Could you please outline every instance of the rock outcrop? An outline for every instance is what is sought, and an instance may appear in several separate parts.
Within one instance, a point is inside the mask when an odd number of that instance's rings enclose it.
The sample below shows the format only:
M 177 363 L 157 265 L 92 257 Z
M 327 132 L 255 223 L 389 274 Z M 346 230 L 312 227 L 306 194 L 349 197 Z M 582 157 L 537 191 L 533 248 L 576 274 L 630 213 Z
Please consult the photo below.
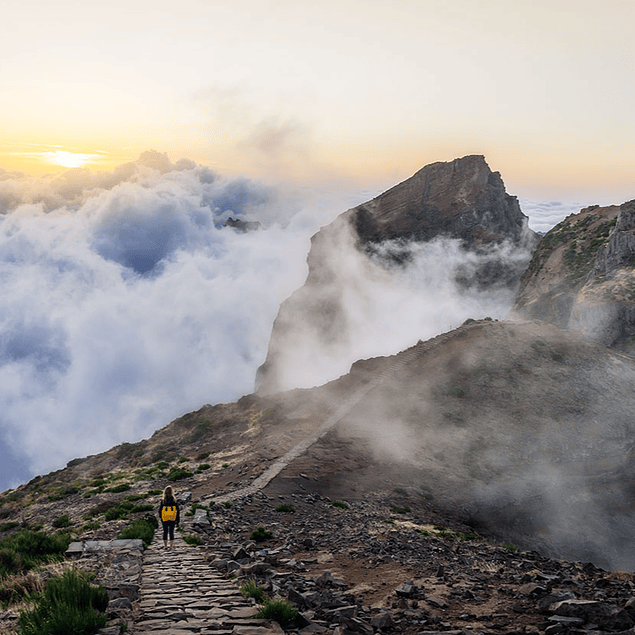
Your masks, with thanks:
M 513 316 L 544 320 L 560 327 L 578 332 L 605 345 L 632 352 L 635 330 L 635 201 L 630 201 L 618 206 L 601 207 L 593 206 L 583 209 L 579 214 L 570 216 L 555 227 L 546 235 L 536 251 L 528 269 L 521 282 L 521 288 L 512 312 Z
M 309 272 L 305 284 L 281 305 L 273 328 L 266 361 L 258 372 L 257 389 L 262 394 L 294 387 L 298 367 L 319 363 L 321 355 L 343 356 L 351 330 L 360 327 L 359 319 L 355 325 L 346 306 L 352 296 L 358 296 L 366 281 L 389 278 L 390 266 L 406 267 L 412 257 L 412 246 L 441 238 L 459 240 L 462 249 L 481 255 L 477 265 L 469 271 L 465 268 L 457 270 L 456 283 L 462 287 L 489 288 L 496 286 L 515 290 L 539 237 L 527 227 L 527 218 L 522 212 L 516 198 L 507 194 L 500 174 L 490 170 L 483 156 L 474 155 L 445 163 L 441 162 L 430 164 L 405 181 L 370 201 L 345 212 L 313 236 L 308 260 Z M 514 247 L 514 257 L 502 257 L 491 249 L 508 243 Z M 361 297 L 353 310 L 363 313 L 369 298 Z

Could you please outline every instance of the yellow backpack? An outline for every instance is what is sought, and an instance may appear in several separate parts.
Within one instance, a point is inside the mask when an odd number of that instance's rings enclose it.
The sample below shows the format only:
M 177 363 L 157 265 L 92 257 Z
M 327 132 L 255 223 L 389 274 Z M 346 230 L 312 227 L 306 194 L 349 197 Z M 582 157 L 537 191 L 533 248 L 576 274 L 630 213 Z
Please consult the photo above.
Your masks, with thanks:
M 162 506 L 162 521 L 166 522 L 167 521 L 176 521 L 177 515 L 177 506 Z

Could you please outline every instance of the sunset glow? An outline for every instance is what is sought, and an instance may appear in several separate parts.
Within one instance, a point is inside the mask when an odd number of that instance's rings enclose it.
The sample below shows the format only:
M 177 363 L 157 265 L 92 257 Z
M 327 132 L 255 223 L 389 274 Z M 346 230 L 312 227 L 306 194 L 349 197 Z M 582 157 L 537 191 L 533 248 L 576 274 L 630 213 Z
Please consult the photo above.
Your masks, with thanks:
M 406 177 L 427 163 L 475 153 L 484 154 L 514 192 L 552 190 L 614 191 L 621 196 L 635 185 L 633 106 L 635 98 L 631 29 L 635 19 L 635 4 L 627 0 L 556 0 L 472 2 L 327 0 L 323 3 L 243 0 L 233 3 L 183 1 L 177 9 L 165 0 L 143 0 L 77 3 L 36 1 L 26 4 L 12 3 L 3 13 L 0 119 L 0 169 L 38 175 L 64 168 L 111 169 L 149 149 L 166 152 L 174 160 L 185 157 L 229 174 L 248 174 L 262 179 L 310 182 L 349 181 L 384 186 Z

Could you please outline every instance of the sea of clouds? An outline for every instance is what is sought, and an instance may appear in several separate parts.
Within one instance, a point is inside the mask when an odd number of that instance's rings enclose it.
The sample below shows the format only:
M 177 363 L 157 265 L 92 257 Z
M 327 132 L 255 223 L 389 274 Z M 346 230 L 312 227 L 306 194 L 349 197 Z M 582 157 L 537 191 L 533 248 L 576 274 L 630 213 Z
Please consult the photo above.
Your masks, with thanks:
M 256 369 L 265 359 L 270 332 L 280 303 L 304 282 L 311 234 L 346 210 L 380 192 L 295 190 L 242 178 L 223 178 L 209 168 L 185 159 L 172 163 L 164 154 L 148 151 L 137 161 L 103 174 L 79 167 L 50 178 L 35 178 L 0 170 L 0 451 L 0 491 L 63 465 L 72 458 L 102 451 L 120 443 L 142 439 L 180 415 L 208 403 L 229 402 L 253 391 Z M 553 203 L 529 206 L 532 228 L 543 232 L 576 208 Z M 419 291 L 422 308 L 435 303 L 429 293 L 439 293 L 438 284 L 401 284 L 410 304 Z M 422 335 L 446 330 L 457 324 L 434 323 L 429 329 L 422 314 L 410 333 L 396 339 L 415 343 Z M 487 310 L 471 302 L 451 314 L 455 323 Z M 229 218 L 260 223 L 258 229 L 247 231 L 226 225 Z M 443 288 L 442 295 L 453 307 L 461 305 L 458 290 Z M 428 275 L 416 266 L 411 275 Z

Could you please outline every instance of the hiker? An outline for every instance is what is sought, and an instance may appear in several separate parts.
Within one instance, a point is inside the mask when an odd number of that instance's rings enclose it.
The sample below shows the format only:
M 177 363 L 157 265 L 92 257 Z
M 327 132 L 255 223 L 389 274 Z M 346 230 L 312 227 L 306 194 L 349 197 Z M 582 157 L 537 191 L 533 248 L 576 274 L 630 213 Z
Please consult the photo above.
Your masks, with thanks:
M 163 528 L 163 540 L 165 548 L 169 550 L 173 548 L 174 534 L 175 526 L 178 526 L 180 521 L 180 511 L 172 487 L 168 485 L 164 490 L 162 499 L 159 508 L 159 517 L 161 520 Z M 170 543 L 168 547 L 168 536 Z

